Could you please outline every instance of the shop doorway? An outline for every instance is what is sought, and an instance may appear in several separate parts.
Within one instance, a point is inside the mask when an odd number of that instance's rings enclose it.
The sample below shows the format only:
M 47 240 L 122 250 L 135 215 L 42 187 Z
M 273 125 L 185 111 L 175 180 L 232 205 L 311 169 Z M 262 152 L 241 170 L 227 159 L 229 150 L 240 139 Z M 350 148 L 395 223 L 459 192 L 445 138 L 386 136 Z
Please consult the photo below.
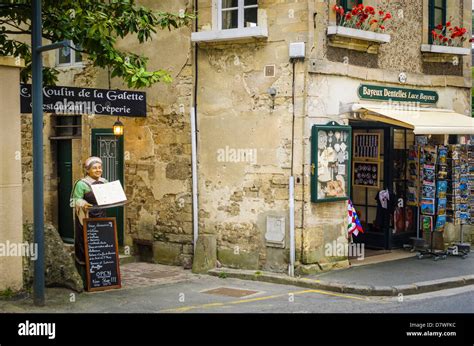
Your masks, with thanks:
M 352 158 L 351 196 L 354 206 L 360 217 L 364 232 L 353 238 L 355 243 L 364 243 L 367 248 L 371 249 L 388 250 L 402 247 L 410 242 L 410 238 L 416 236 L 417 218 L 417 207 L 407 205 L 407 199 L 409 187 L 409 173 L 408 158 L 410 146 L 414 144 L 415 139 L 412 131 L 387 124 L 373 122 L 351 121 L 353 135 Z M 385 204 L 380 197 L 388 194 L 390 199 Z
M 70 205 L 70 197 L 73 186 L 72 157 L 72 139 L 63 139 L 57 141 L 57 166 L 58 188 L 58 230 L 62 239 L 65 243 L 74 244 L 73 208 Z
M 113 133 L 113 129 L 92 129 L 91 142 L 92 155 L 100 157 L 103 162 L 103 177 L 110 182 L 117 180 L 119 180 L 125 189 L 124 180 L 124 164 L 123 135 L 117 138 Z M 107 209 L 107 217 L 115 217 L 117 222 L 118 241 L 120 246 L 123 246 L 124 230 L 124 213 L 123 206 Z

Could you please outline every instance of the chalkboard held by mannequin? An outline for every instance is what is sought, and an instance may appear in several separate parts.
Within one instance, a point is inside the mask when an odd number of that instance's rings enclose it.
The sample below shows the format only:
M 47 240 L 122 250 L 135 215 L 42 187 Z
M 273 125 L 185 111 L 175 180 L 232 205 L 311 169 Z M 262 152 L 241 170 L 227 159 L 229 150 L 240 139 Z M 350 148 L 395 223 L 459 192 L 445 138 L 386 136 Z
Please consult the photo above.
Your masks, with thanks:
M 85 177 L 75 182 L 71 198 L 72 202 L 72 206 L 75 210 L 75 248 L 75 261 L 76 267 L 83 280 L 85 289 L 87 280 L 86 273 L 86 262 L 84 242 L 83 222 L 85 218 L 102 218 L 106 217 L 106 212 L 104 209 L 90 210 L 90 207 L 97 206 L 97 202 L 92 190 L 91 186 L 95 184 L 103 184 L 108 182 L 106 179 L 102 178 L 102 160 L 97 157 L 90 157 L 85 161 L 84 168 L 86 173 Z

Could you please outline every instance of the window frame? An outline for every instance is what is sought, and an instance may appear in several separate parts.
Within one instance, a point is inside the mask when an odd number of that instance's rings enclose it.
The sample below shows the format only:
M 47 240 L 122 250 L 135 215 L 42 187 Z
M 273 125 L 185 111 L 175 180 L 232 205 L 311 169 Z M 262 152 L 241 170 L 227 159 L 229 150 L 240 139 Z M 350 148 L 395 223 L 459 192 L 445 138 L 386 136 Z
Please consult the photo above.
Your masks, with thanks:
M 428 24 L 428 40 L 429 44 L 433 44 L 432 30 L 438 25 L 441 24 L 445 25 L 447 21 L 447 0 L 442 0 L 442 7 L 438 7 L 434 4 L 436 0 L 429 0 L 429 4 L 428 2 L 429 7 Z M 436 9 L 441 9 L 442 11 L 443 22 L 441 23 L 436 23 L 434 22 L 435 18 L 435 13 Z
M 352 8 L 348 8 L 347 2 L 349 1 L 347 0 L 338 0 L 339 6 L 342 6 L 347 13 L 348 10 L 352 10 Z M 363 3 L 363 0 L 356 0 L 357 4 L 358 5 Z
M 60 49 L 57 50 L 56 55 L 56 67 L 69 67 L 74 66 L 81 67 L 84 65 L 84 61 L 82 58 L 81 61 L 76 61 L 76 55 L 78 52 L 74 49 L 72 48 L 75 48 L 75 43 L 71 40 L 69 40 L 70 49 L 71 53 L 70 54 L 70 58 L 68 63 L 60 63 Z
M 244 23 L 245 15 L 245 9 L 256 8 L 258 13 L 258 0 L 257 0 L 257 4 L 253 5 L 245 5 L 245 0 L 238 0 L 237 7 L 231 7 L 223 9 L 222 6 L 222 0 L 217 0 L 217 29 L 220 31 L 225 30 L 242 29 L 246 28 Z M 237 21 L 238 25 L 237 28 L 233 28 L 223 29 L 222 23 L 223 17 L 222 15 L 224 11 L 232 11 L 237 9 Z M 258 28 L 258 19 L 256 25 Z

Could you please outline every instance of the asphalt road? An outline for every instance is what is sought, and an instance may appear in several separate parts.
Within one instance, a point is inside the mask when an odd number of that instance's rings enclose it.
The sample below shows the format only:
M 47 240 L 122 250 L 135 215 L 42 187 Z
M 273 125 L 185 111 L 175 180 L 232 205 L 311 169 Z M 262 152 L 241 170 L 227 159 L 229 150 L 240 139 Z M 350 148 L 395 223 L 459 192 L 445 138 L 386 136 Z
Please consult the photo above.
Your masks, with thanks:
M 355 313 L 474 313 L 474 286 L 468 286 L 418 295 L 399 297 L 368 297 L 307 289 L 291 286 L 227 278 L 223 279 L 209 276 L 196 276 L 182 282 L 92 293 L 75 294 L 69 290 L 57 288 L 47 289 L 47 305 L 43 308 L 33 306 L 30 298 L 14 301 L 0 301 L 0 312 L 63 312 L 88 313 L 92 312 L 127 313 L 131 312 L 138 313 Z M 243 290 L 254 291 L 243 297 L 220 295 L 204 292 L 221 287 Z

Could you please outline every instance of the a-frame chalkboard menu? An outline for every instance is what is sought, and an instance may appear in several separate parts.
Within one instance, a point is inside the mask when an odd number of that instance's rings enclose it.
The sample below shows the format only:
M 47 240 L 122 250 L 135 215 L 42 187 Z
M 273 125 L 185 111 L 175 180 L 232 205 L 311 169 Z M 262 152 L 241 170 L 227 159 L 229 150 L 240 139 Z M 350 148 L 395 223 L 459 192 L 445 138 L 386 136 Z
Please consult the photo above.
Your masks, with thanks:
M 116 222 L 115 218 L 85 218 L 83 224 L 85 246 L 86 263 L 87 277 L 87 291 L 97 291 L 117 288 L 121 288 L 121 283 L 118 252 L 118 245 L 116 229 Z

